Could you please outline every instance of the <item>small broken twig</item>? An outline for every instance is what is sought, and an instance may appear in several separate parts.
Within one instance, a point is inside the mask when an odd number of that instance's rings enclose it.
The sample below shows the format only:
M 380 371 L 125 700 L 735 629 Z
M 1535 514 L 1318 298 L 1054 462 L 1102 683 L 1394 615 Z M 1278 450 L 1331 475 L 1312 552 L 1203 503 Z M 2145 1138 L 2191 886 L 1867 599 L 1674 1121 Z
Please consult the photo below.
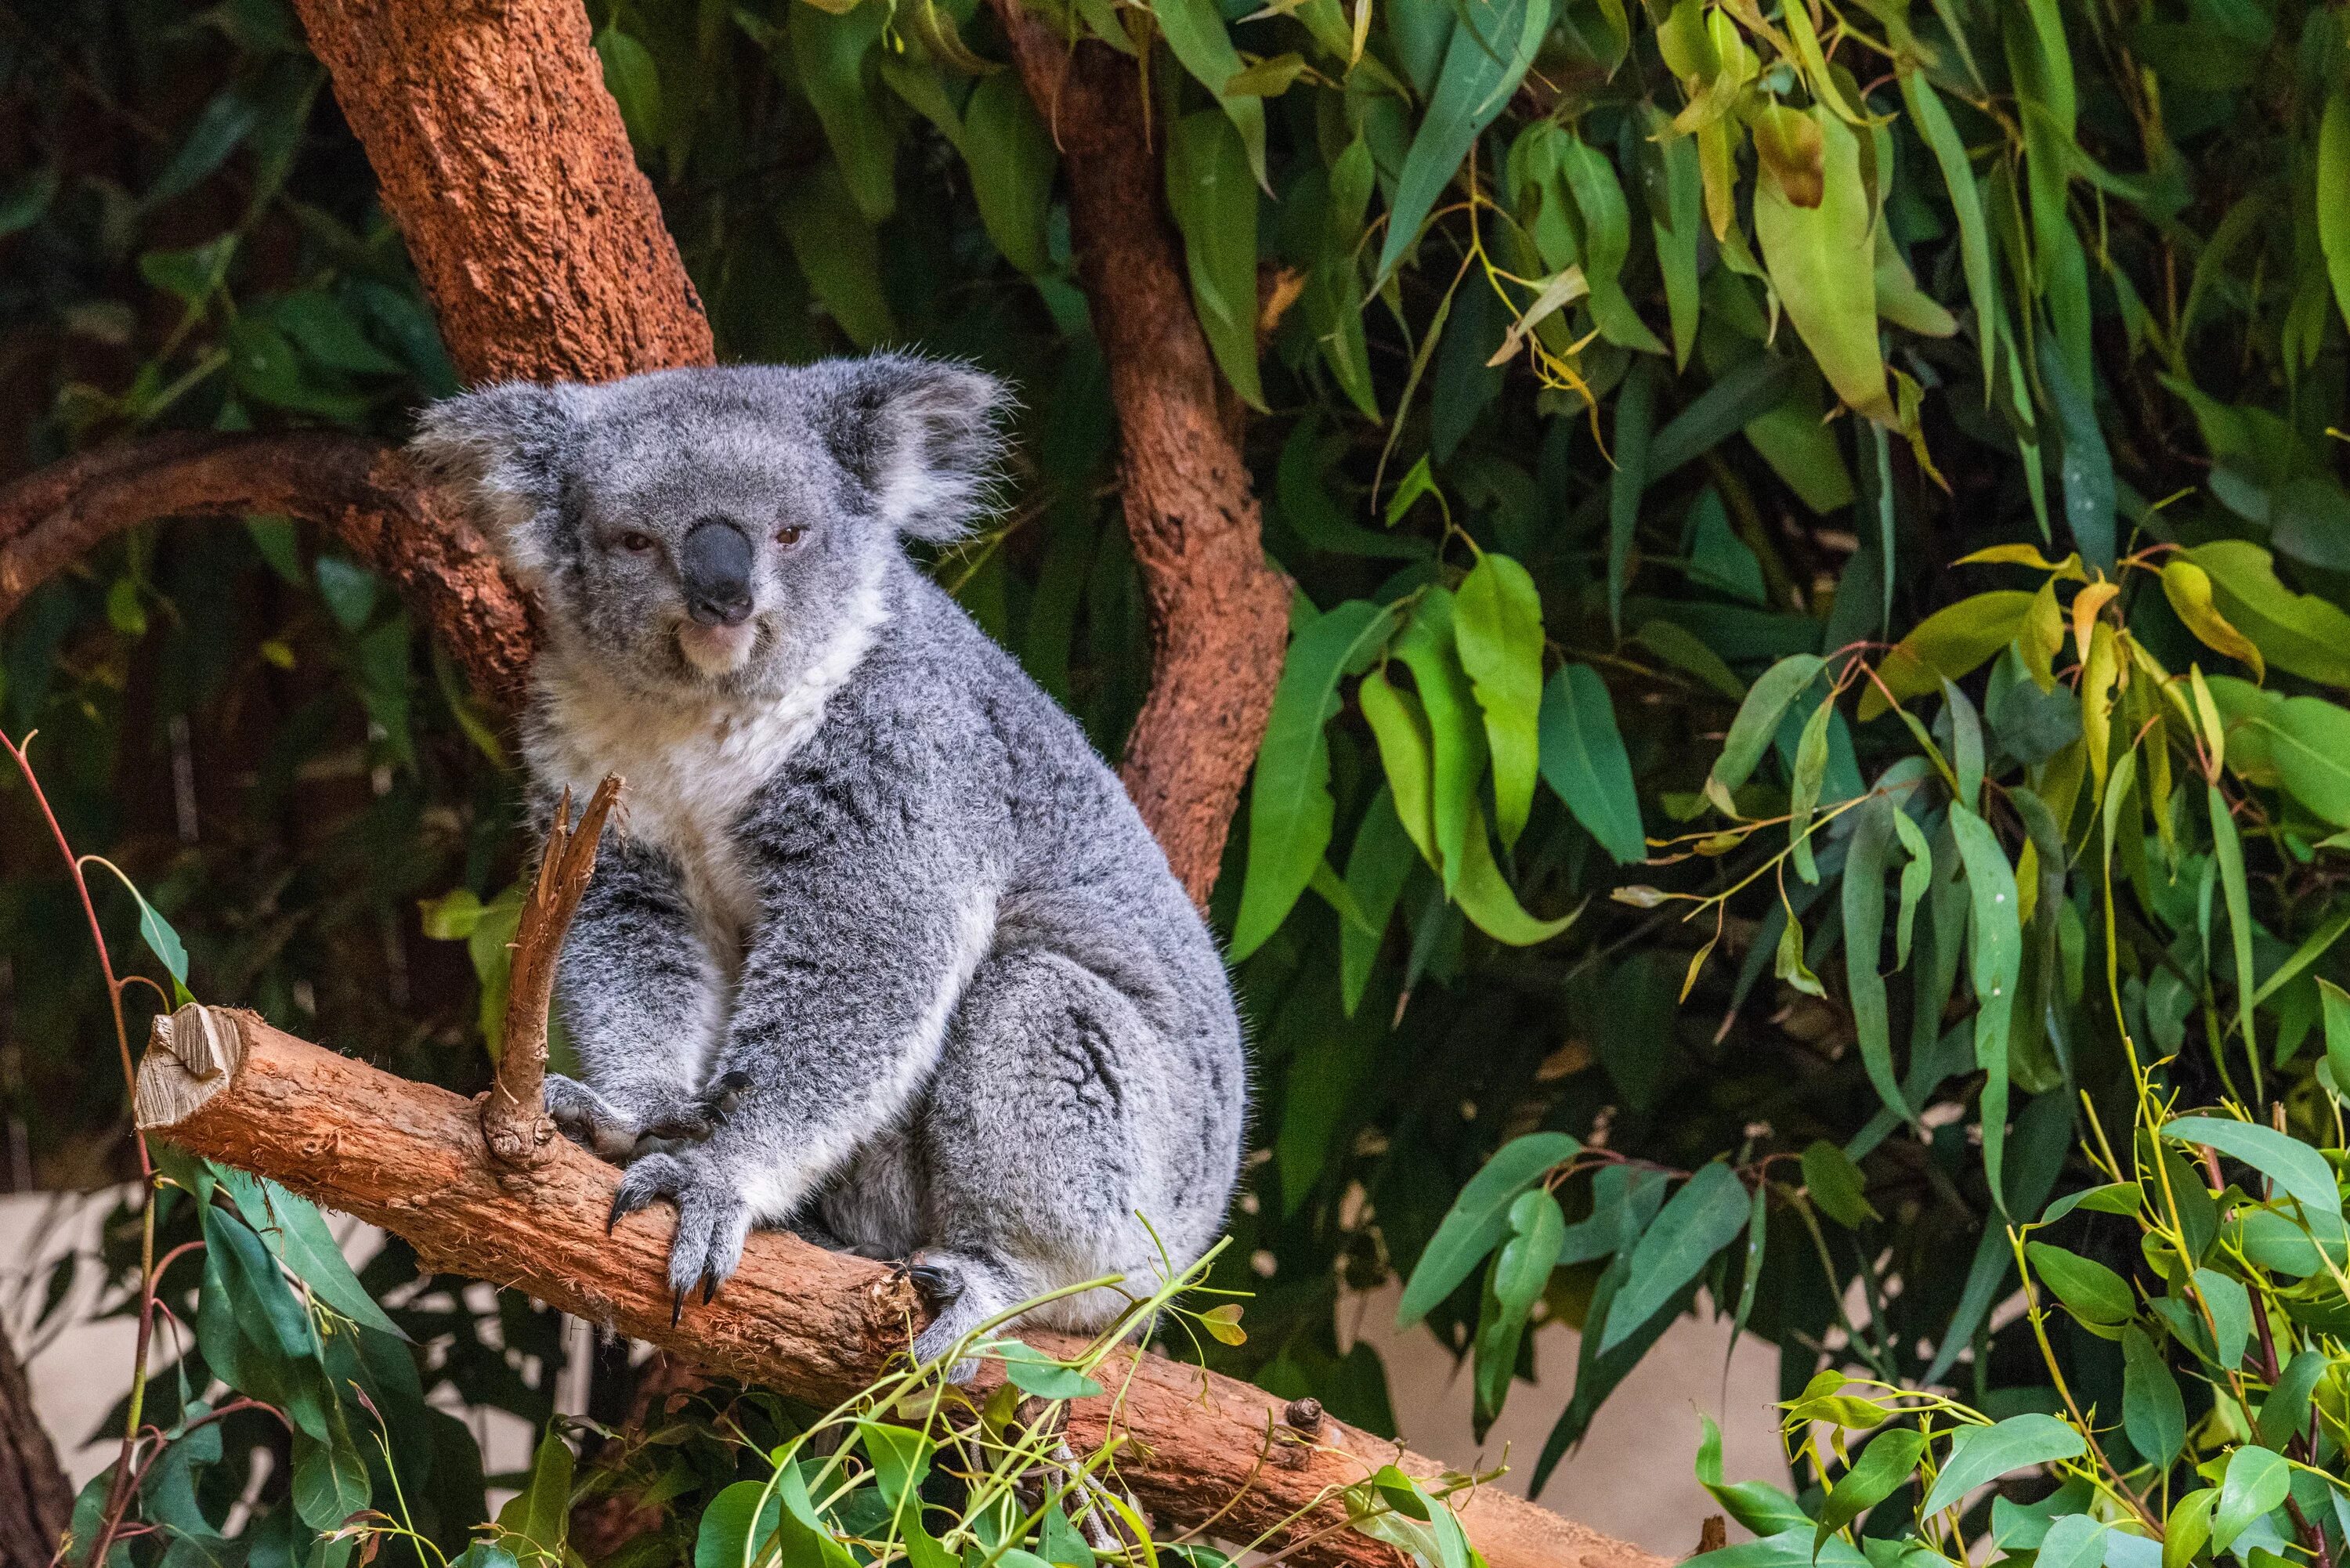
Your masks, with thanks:
M 494 1085 L 482 1104 L 481 1121 L 485 1143 L 494 1162 L 516 1169 L 532 1168 L 545 1162 L 557 1131 L 544 1107 L 550 1002 L 556 963 L 565 937 L 591 877 L 602 827 L 623 786 L 619 776 L 608 774 L 596 788 L 576 824 L 570 818 L 570 791 L 564 791 L 546 841 L 536 882 L 524 903 L 512 948 L 511 979 L 504 1017 L 504 1044 Z

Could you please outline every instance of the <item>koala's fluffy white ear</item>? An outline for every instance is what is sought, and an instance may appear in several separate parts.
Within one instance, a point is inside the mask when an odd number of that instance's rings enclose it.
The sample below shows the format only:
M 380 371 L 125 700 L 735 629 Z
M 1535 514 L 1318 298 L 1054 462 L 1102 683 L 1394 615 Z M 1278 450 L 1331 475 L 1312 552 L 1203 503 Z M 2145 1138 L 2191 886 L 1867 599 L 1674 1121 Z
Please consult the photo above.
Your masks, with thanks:
M 901 535 L 942 543 L 960 537 L 990 504 L 1002 450 L 999 426 L 1014 401 L 1003 381 L 963 364 L 889 353 L 843 364 L 849 383 L 832 410 L 833 444 L 843 463 L 870 489 L 881 519 Z
M 411 449 L 429 472 L 471 496 L 511 569 L 526 581 L 543 576 L 550 563 L 554 530 L 557 527 L 564 460 L 575 432 L 561 389 L 515 381 L 437 401 L 423 410 Z

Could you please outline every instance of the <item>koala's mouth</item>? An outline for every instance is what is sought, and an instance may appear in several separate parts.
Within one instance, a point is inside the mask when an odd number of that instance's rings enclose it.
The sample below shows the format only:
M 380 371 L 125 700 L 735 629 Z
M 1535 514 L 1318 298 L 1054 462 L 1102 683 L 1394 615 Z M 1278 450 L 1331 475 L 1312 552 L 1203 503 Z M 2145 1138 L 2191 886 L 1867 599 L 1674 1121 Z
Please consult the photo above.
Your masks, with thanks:
M 688 621 L 679 627 L 676 635 L 680 652 L 690 666 L 706 677 L 725 676 L 740 669 L 749 660 L 760 635 L 755 620 L 734 626 L 707 625 Z

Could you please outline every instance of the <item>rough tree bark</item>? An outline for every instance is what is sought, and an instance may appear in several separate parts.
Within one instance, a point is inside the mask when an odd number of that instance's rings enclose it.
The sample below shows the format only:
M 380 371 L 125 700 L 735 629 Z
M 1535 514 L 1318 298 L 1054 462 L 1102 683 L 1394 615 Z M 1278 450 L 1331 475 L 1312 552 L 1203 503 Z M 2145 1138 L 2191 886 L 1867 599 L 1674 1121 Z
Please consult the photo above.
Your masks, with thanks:
M 381 442 L 343 434 L 230 435 L 177 432 L 86 452 L 0 488 L 0 621 L 13 612 L 27 592 L 112 535 L 153 518 L 284 514 L 313 524 L 394 585 L 482 692 L 511 707 L 520 701 L 533 643 L 529 609 L 456 501 L 421 483 L 402 453 Z
M 665 1208 L 629 1216 L 608 1237 L 604 1224 L 619 1172 L 560 1139 L 525 1181 L 504 1178 L 486 1152 L 474 1104 L 439 1088 L 408 1082 L 276 1031 L 249 1012 L 189 1006 L 161 1021 L 140 1069 L 137 1111 L 141 1129 L 277 1180 L 327 1206 L 369 1220 L 410 1241 L 426 1269 L 487 1279 L 743 1378 L 826 1407 L 857 1393 L 909 1342 L 920 1311 L 910 1289 L 886 1266 L 818 1250 L 784 1232 L 754 1232 L 740 1269 L 712 1304 L 692 1304 L 674 1328 L 664 1269 L 671 1220 Z M 1325 1417 L 1310 1421 L 1262 1390 L 1149 1354 L 1118 1355 L 1097 1376 L 1123 1399 L 1078 1400 L 1071 1407 L 1069 1440 L 1087 1453 L 1117 1438 L 1120 1479 L 1161 1521 L 1181 1526 L 1213 1519 L 1215 1534 L 1244 1541 L 1305 1510 L 1304 1535 L 1344 1519 L 1327 1495 L 1389 1461 L 1424 1477 L 1441 1467 Z M 1663 1568 L 1662 1561 L 1491 1488 L 1474 1491 L 1460 1512 L 1465 1531 L 1493 1568 Z M 1341 1528 L 1297 1552 L 1297 1560 L 1328 1568 L 1393 1568 L 1392 1549 Z M 1079 1342 L 1043 1332 L 1026 1336 L 1053 1354 L 1072 1354 Z
M 72 1492 L 49 1437 L 35 1412 L 26 1372 L 5 1332 L 0 1332 L 0 1568 L 48 1568 L 71 1515 Z
M 1192 309 L 1177 238 L 1163 210 L 1161 161 L 1144 136 L 1149 122 L 1138 67 L 1101 43 L 1068 44 L 1017 0 L 993 0 L 1025 87 L 1064 154 L 1077 265 L 1104 355 L 1119 425 L 1121 505 L 1146 592 L 1155 662 L 1151 688 L 1128 742 L 1121 776 L 1195 900 L 1203 903 L 1217 874 L 1232 815 L 1270 713 L 1286 641 L 1288 587 L 1263 556 L 1260 511 L 1241 452 L 1219 409 L 1219 378 Z
M 580 0 L 503 0 L 494 5 L 453 0 L 296 0 L 314 51 L 330 71 L 338 104 L 377 172 L 383 204 L 401 230 L 459 373 L 469 382 L 614 379 L 635 372 L 712 362 L 712 336 L 648 182 L 636 164 L 617 106 L 606 89 Z

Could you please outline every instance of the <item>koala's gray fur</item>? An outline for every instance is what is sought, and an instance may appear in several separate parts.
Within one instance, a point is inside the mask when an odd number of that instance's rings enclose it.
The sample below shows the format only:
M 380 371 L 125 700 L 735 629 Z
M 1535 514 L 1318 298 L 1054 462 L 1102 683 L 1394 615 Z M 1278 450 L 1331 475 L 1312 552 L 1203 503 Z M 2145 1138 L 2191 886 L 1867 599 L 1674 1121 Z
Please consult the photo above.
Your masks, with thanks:
M 1247 1090 L 1240 1024 L 1214 942 L 1117 780 L 1072 722 L 902 554 L 901 537 L 953 538 L 985 499 L 1004 391 L 962 366 L 886 355 L 806 367 L 669 370 L 598 387 L 506 385 L 442 402 L 425 413 L 417 448 L 444 475 L 471 488 L 507 560 L 546 610 L 525 745 L 542 821 L 564 786 L 583 796 L 608 770 L 628 780 L 621 812 L 560 959 L 558 992 L 587 1082 L 550 1076 L 547 1105 L 567 1132 L 629 1166 L 614 1216 L 668 1198 L 679 1213 L 669 1272 L 677 1297 L 729 1277 L 751 1225 L 794 1226 L 838 1246 L 911 1263 L 940 1313 L 915 1347 L 925 1360 L 1022 1299 L 1110 1272 L 1145 1288 L 1199 1256 L 1221 1227 L 1235 1178 Z M 1125 1301 L 1098 1288 L 1032 1314 L 1053 1326 L 1097 1327 Z

